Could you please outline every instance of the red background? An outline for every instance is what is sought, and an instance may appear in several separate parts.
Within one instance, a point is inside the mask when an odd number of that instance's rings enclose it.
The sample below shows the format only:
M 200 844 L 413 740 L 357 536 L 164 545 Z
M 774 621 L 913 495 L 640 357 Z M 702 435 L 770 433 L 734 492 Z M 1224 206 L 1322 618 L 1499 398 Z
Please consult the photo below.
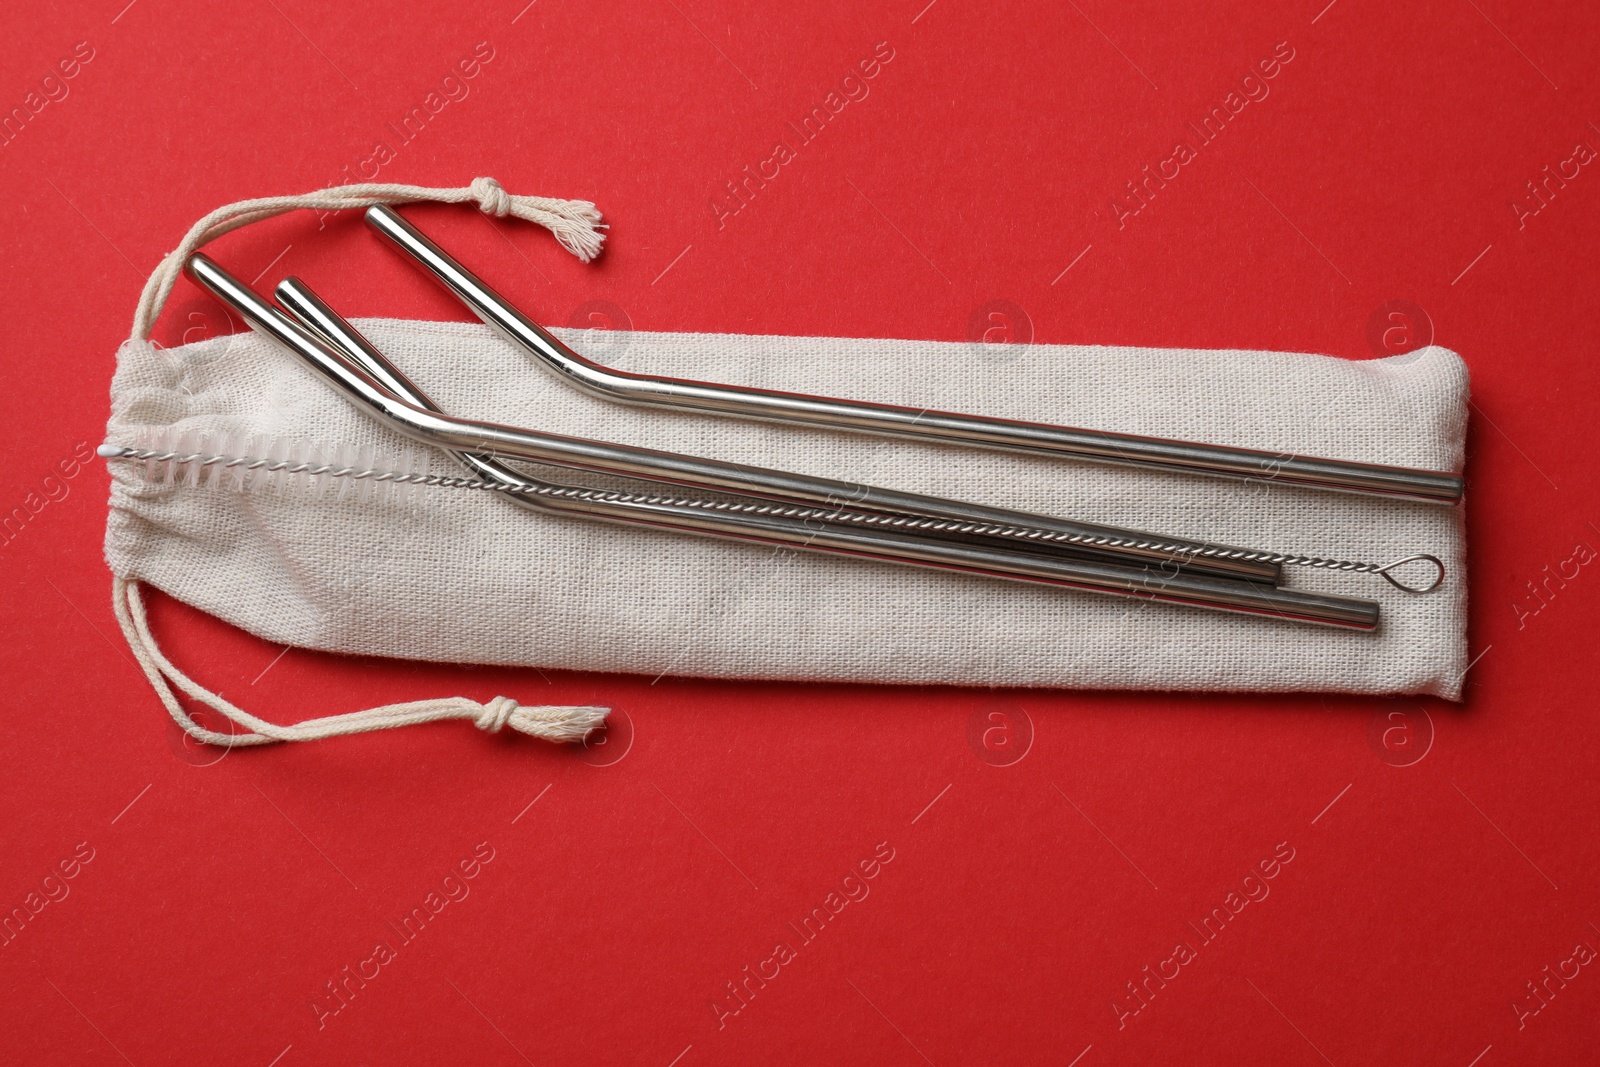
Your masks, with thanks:
M 381 170 L 381 179 L 447 186 L 494 174 L 513 192 L 593 199 L 613 225 L 603 260 L 583 267 L 540 231 L 453 208 L 415 212 L 514 299 L 549 323 L 605 299 L 641 329 L 964 339 L 974 308 L 1003 298 L 1025 310 L 1038 341 L 1307 350 L 1369 359 L 1368 320 L 1389 300 L 1411 300 L 1471 366 L 1472 657 L 1466 702 L 740 684 L 360 661 L 267 645 L 157 597 L 155 625 L 170 654 L 227 697 L 281 721 L 447 692 L 614 705 L 632 726 L 585 752 L 446 725 L 218 756 L 183 743 L 133 664 L 112 619 L 101 551 L 106 475 L 91 463 L 3 545 L 4 778 L 0 908 L 20 908 L 81 841 L 94 855 L 0 952 L 0 1060 L 19 1063 L 627 1062 L 1076 1063 L 1592 1063 L 1600 979 L 1591 963 L 1520 1024 L 1515 1004 L 1582 941 L 1597 949 L 1594 647 L 1600 580 L 1588 567 L 1539 603 L 1526 585 L 1600 537 L 1591 419 L 1599 180 L 1585 168 L 1521 225 L 1510 203 L 1581 141 L 1600 147 L 1599 8 L 1490 0 L 1073 4 L 732 5 L 711 0 L 359 4 L 100 0 L 5 7 L 0 105 L 11 109 L 82 40 L 95 56 L 0 154 L 4 225 L 3 509 L 23 506 L 80 441 L 100 442 L 108 382 L 143 279 L 194 220 L 218 204 L 334 183 L 481 40 L 495 50 L 469 88 Z M 347 218 L 322 231 L 303 213 L 219 241 L 213 255 L 245 278 L 300 273 L 349 313 L 460 319 L 461 311 Z M 895 51 L 869 89 L 720 230 L 708 201 L 883 40 Z M 1295 57 L 1201 156 L 1120 229 L 1108 202 L 1283 40 Z M 482 841 L 495 851 L 470 888 L 321 1028 L 311 1002 Z M 895 851 L 869 888 L 721 1029 L 711 1003 L 882 841 Z M 1283 841 L 1295 854 L 1269 887 L 1121 1028 L 1113 1003 Z M 157 335 L 171 344 L 216 311 L 183 281 Z

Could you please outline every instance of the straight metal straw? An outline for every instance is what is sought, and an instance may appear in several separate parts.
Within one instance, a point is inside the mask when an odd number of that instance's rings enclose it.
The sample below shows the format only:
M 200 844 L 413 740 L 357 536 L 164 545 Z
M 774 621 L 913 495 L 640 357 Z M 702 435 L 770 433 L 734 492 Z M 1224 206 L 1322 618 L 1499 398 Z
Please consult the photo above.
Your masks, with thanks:
M 1379 605 L 1370 601 L 1303 593 L 1254 582 L 1193 576 L 1183 572 L 1168 577 L 1145 569 L 921 538 L 892 531 L 799 523 L 776 516 L 682 514 L 663 504 L 654 521 L 637 513 L 626 518 L 672 528 L 942 569 L 1364 631 L 1376 629 Z M 553 454 L 564 465 L 576 465 L 574 458 L 587 457 L 587 468 L 617 473 L 616 464 L 595 465 L 594 459 L 612 460 L 611 449 L 625 456 L 640 450 L 563 438 L 573 449 L 550 447 L 548 435 L 447 417 L 391 393 L 388 384 L 409 385 L 397 370 L 383 383 L 331 345 L 328 340 L 278 311 L 205 257 L 196 255 L 186 265 L 193 278 L 244 316 L 252 327 L 284 345 L 384 421 L 409 436 L 459 452 L 494 453 L 547 462 Z M 710 462 L 678 456 L 692 465 Z M 639 469 L 620 472 L 647 477 Z M 408 391 L 425 400 L 413 384 Z
M 583 391 L 613 401 L 949 443 L 1207 475 L 1252 479 L 1313 488 L 1452 504 L 1461 501 L 1465 480 L 1456 474 L 1042 424 L 647 375 L 612 369 L 581 356 L 524 314 L 388 206 L 378 204 L 364 213 L 369 226 L 410 256 L 479 317 L 561 379 Z

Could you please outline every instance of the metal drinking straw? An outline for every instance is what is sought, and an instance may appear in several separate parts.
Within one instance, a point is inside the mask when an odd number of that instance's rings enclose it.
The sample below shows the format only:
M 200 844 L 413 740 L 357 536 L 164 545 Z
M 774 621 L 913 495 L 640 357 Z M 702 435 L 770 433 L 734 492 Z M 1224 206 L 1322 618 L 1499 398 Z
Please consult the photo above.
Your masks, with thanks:
M 1269 481 L 1282 484 L 1451 504 L 1461 501 L 1465 480 L 1456 474 L 1042 424 L 639 374 L 613 369 L 583 357 L 534 322 L 392 209 L 380 204 L 367 209 L 365 219 L 372 228 L 410 256 L 481 319 L 565 382 L 585 392 L 613 401 L 963 445 L 1209 475 Z

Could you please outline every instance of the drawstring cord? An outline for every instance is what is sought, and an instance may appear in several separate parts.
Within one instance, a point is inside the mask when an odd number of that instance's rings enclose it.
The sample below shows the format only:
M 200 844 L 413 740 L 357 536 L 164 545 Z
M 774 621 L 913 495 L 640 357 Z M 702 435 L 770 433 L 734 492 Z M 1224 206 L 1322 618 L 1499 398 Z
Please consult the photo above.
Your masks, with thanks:
M 555 742 L 577 742 L 603 723 L 610 709 L 588 706 L 523 706 L 503 695 L 481 704 L 461 696 L 388 705 L 350 713 L 319 717 L 284 726 L 254 716 L 194 682 L 162 653 L 149 626 L 138 581 L 114 575 L 113 608 L 129 647 L 172 718 L 188 735 L 203 743 L 232 747 L 284 741 L 306 741 L 452 719 L 467 719 L 490 734 L 506 728 Z M 591 202 L 511 195 L 494 178 L 480 177 L 464 188 L 433 188 L 394 184 L 353 184 L 300 195 L 249 200 L 222 206 L 198 221 L 146 281 L 133 322 L 132 340 L 145 341 L 174 287 L 187 258 L 207 242 L 246 225 L 298 209 L 335 211 L 406 202 L 476 203 L 486 215 L 523 219 L 549 229 L 562 246 L 586 264 L 600 253 L 605 236 L 601 213 Z M 199 724 L 184 710 L 173 687 L 249 731 L 241 734 L 213 731 Z
M 592 202 L 511 195 L 492 177 L 480 177 L 464 188 L 434 188 L 395 184 L 355 184 L 324 189 L 307 194 L 240 201 L 216 209 L 197 222 L 174 251 L 165 256 L 144 286 L 132 327 L 132 339 L 147 339 L 189 256 L 204 244 L 235 229 L 298 209 L 329 211 L 361 209 L 379 204 L 417 202 L 476 203 L 485 214 L 497 217 L 511 216 L 548 228 L 559 243 L 586 264 L 601 252 L 606 226 L 599 211 Z
M 446 720 L 467 719 L 486 732 L 495 733 L 506 727 L 527 735 L 555 742 L 578 742 L 603 723 L 609 709 L 591 706 L 524 706 L 502 695 L 482 704 L 460 696 L 380 706 L 356 712 L 313 718 L 286 726 L 268 722 L 240 708 L 195 682 L 165 656 L 151 631 L 138 582 L 116 576 L 113 583 L 113 609 L 132 653 L 175 722 L 190 736 L 203 743 L 232 747 L 286 741 L 309 741 Z M 184 710 L 173 687 L 249 731 L 241 734 L 214 731 L 199 724 Z

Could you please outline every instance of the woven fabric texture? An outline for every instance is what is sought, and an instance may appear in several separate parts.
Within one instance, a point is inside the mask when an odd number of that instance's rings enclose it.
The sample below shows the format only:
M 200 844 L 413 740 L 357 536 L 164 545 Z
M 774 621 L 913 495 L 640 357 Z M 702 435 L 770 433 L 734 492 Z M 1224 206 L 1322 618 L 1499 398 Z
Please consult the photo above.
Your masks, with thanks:
M 530 513 L 485 493 L 425 488 L 386 502 L 358 502 L 289 489 L 281 494 L 148 484 L 139 465 L 115 462 L 105 551 L 111 568 L 276 643 L 367 655 L 662 675 L 995 686 L 1438 694 L 1456 700 L 1467 656 L 1463 509 L 1053 460 L 622 406 L 582 395 L 532 365 L 525 355 L 477 324 L 365 319 L 356 324 L 450 414 L 706 456 L 1251 548 L 1380 563 L 1426 551 L 1448 564 L 1446 584 L 1432 595 L 1406 595 L 1375 576 L 1288 568 L 1292 586 L 1380 600 L 1380 631 L 1366 634 Z M 1461 358 L 1442 347 L 1361 363 L 1308 354 L 1045 345 L 1000 348 L 922 341 L 554 330 L 577 349 L 626 370 L 1395 465 L 1459 471 L 1466 429 L 1467 373 Z M 251 333 L 166 349 L 131 340 L 119 350 L 107 442 L 138 446 L 175 429 L 213 446 L 227 434 L 271 437 L 313 457 L 345 444 L 401 455 L 422 449 L 377 424 L 290 355 Z M 595 476 L 531 468 L 553 481 L 599 485 Z

